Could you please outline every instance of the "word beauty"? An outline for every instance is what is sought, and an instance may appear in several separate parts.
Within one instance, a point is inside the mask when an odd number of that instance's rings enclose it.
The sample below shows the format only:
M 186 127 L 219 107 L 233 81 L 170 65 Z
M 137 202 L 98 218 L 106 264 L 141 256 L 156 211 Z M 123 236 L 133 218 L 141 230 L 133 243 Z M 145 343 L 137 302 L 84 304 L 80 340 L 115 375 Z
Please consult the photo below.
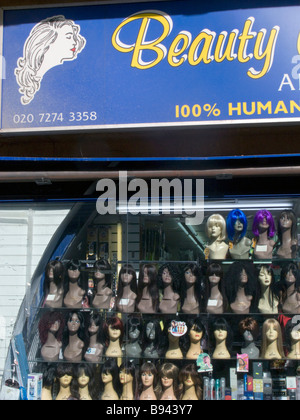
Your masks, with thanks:
M 197 225 L 201 224 L 204 218 L 204 179 L 183 179 L 175 178 L 171 180 L 165 178 L 159 179 L 151 179 L 148 183 L 145 179 L 135 178 L 128 181 L 127 171 L 120 171 L 119 174 L 118 184 L 112 179 L 105 178 L 98 181 L 95 190 L 103 193 L 98 198 L 96 204 L 97 212 L 101 215 L 130 214 L 134 215 L 143 214 L 176 214 L 184 216 L 194 216 L 185 218 L 185 223 L 189 225 Z M 134 193 L 130 197 L 129 193 Z
M 259 71 L 253 67 L 248 68 L 247 74 L 250 78 L 258 79 L 264 76 L 272 67 L 276 43 L 280 28 L 274 25 L 267 38 L 267 31 L 264 27 L 257 33 L 252 30 L 255 21 L 255 17 L 250 17 L 245 21 L 241 34 L 238 29 L 234 29 L 230 33 L 223 31 L 218 35 L 213 31 L 206 29 L 202 30 L 194 39 L 191 33 L 187 30 L 183 30 L 174 38 L 168 50 L 163 43 L 170 35 L 173 29 L 173 22 L 171 17 L 162 11 L 156 11 L 146 10 L 134 14 L 125 19 L 115 30 L 112 37 L 112 43 L 115 49 L 123 53 L 128 53 L 133 52 L 132 57 L 131 66 L 143 70 L 151 68 L 157 65 L 166 57 L 170 66 L 174 67 L 178 67 L 187 61 L 192 66 L 196 66 L 201 63 L 205 64 L 209 64 L 213 61 L 220 63 L 225 60 L 230 61 L 238 60 L 241 63 L 246 63 L 253 59 L 263 62 L 263 66 Z M 128 45 L 122 38 L 122 32 L 124 28 L 137 20 L 142 21 L 135 39 Z M 152 22 L 159 22 L 161 25 L 161 34 L 154 39 L 150 40 L 148 34 Z M 152 60 L 145 61 L 144 56 L 145 51 L 150 52 L 155 56 Z M 254 41 L 253 52 L 248 51 L 249 41 Z

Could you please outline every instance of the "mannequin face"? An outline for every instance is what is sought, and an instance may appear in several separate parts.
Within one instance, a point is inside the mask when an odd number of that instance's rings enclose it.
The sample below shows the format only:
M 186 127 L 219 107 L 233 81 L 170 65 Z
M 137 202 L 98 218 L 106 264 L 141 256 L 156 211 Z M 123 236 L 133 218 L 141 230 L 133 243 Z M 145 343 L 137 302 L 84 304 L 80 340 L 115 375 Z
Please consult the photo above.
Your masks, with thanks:
M 67 326 L 68 324 L 68 329 L 70 333 L 74 333 L 78 332 L 78 331 L 80 327 L 80 321 L 76 313 L 75 313 L 71 316 L 73 317 L 69 320 L 68 321 Z
M 287 283 L 290 284 L 292 284 L 296 282 L 295 276 L 294 275 L 291 269 L 286 275 L 286 279 L 285 277 Z
M 138 328 L 136 327 L 131 327 L 129 331 L 129 338 L 132 339 L 138 339 L 139 335 L 140 337 L 140 332 Z
M 240 280 L 242 284 L 246 284 L 248 281 L 248 277 L 246 271 L 243 269 L 240 275 Z
M 170 284 L 172 283 L 172 279 L 171 274 L 170 274 L 168 269 L 167 268 L 163 270 L 162 275 L 162 280 L 164 284 Z
M 54 334 L 57 333 L 60 327 L 60 323 L 61 324 L 59 320 L 58 320 L 54 322 L 50 327 L 49 331 Z
M 259 228 L 266 229 L 270 228 L 269 227 L 269 225 L 266 218 L 264 217 L 259 223 Z
M 155 327 L 153 323 L 151 322 L 149 322 L 146 326 L 146 335 L 148 339 L 152 341 L 153 340 L 155 339 Z
M 165 388 L 169 388 L 169 387 L 173 386 L 173 378 L 169 378 L 165 376 L 161 378 L 161 382 L 163 387 Z
M 121 334 L 121 330 L 119 329 L 115 329 L 110 326 L 109 325 L 108 330 L 109 338 L 113 340 L 116 340 L 120 338 Z
M 196 281 L 196 276 L 192 273 L 191 269 L 189 269 L 185 271 L 185 279 L 188 284 L 194 284 Z
M 251 331 L 247 330 L 245 330 L 243 334 L 243 336 L 245 340 L 246 341 L 250 342 L 251 340 L 251 343 L 254 339 L 252 334 Z
M 122 273 L 120 277 L 123 284 L 124 285 L 130 284 L 132 280 L 133 276 L 133 275 L 127 272 L 123 273 Z
M 101 377 L 103 383 L 106 384 L 112 382 L 113 378 L 111 374 L 112 373 L 106 372 L 102 372 Z
M 80 273 L 79 269 L 71 270 L 73 269 L 68 269 L 68 276 L 71 281 L 73 280 L 77 280 L 79 278 L 80 274 Z
M 214 336 L 216 340 L 216 342 L 221 342 L 225 340 L 226 340 L 227 336 L 227 334 L 228 334 L 226 330 L 219 329 L 214 331 Z
M 278 339 L 278 333 L 275 326 L 271 324 L 270 323 L 268 330 L 266 332 L 266 337 L 268 342 L 272 342 Z
M 237 232 L 242 232 L 244 227 L 243 223 L 238 219 L 237 219 L 234 225 L 234 230 Z
M 143 372 L 141 376 L 143 386 L 148 387 L 152 386 L 154 381 L 154 377 L 152 373 L 150 372 Z
M 98 280 L 104 280 L 105 278 L 105 273 L 102 272 L 98 269 L 97 269 L 94 274 L 94 278 Z
M 198 342 L 202 339 L 203 333 L 204 332 L 200 332 L 196 331 L 197 327 L 195 326 L 194 326 L 190 329 L 190 338 L 191 342 L 196 343 L 194 342 Z
M 84 371 L 82 371 L 78 379 L 78 384 L 79 382 L 80 387 L 86 387 L 88 384 L 90 380 L 89 376 L 86 375 Z
M 208 277 L 209 281 L 212 285 L 217 284 L 220 282 L 221 278 L 215 274 L 212 275 Z
M 222 232 L 222 230 L 221 225 L 220 227 L 218 223 L 211 223 L 208 227 L 208 234 L 211 238 L 215 239 L 219 238 Z
M 185 378 L 184 383 L 184 384 L 186 387 L 190 387 L 194 385 L 193 379 L 192 379 L 191 375 L 189 375 Z
M 271 273 L 269 273 L 265 267 L 263 267 L 260 269 L 259 276 L 259 280 L 262 286 L 270 286 L 272 281 L 272 278 Z
M 290 220 L 287 215 L 288 214 L 283 214 L 280 218 L 280 219 L 279 223 L 281 228 L 286 229 L 291 229 L 293 223 L 291 218 Z
M 145 268 L 143 272 L 143 282 L 145 285 L 149 284 L 150 280 L 149 278 L 147 269 Z
M 291 337 L 294 342 L 296 342 L 300 341 L 300 330 L 293 329 L 291 332 Z
M 121 370 L 119 374 L 119 377 L 121 384 L 127 384 L 131 382 L 133 382 L 133 376 L 131 374 L 127 373 L 126 372 L 125 370 Z
M 67 387 L 70 386 L 71 383 L 73 378 L 71 377 L 73 376 L 70 376 L 66 374 L 66 375 L 63 376 L 59 378 L 60 385 L 63 387 Z
M 49 268 L 48 273 L 48 277 L 50 280 L 54 279 L 54 273 L 53 268 Z
M 88 332 L 90 333 L 90 335 L 98 334 L 97 333 L 99 330 L 99 326 L 97 326 L 94 320 L 92 320 L 88 328 Z

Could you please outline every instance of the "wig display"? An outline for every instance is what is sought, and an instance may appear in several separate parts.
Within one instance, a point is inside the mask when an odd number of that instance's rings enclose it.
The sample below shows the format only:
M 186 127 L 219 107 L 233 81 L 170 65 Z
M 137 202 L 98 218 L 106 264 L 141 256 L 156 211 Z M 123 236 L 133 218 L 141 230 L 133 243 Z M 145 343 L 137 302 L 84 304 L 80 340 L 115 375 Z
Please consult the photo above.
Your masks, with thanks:
M 232 259 L 249 259 L 249 254 L 251 246 L 252 241 L 245 236 L 247 232 L 248 223 L 246 215 L 242 211 L 238 209 L 233 209 L 228 215 L 226 221 L 227 234 L 231 244 L 229 248 L 229 253 Z
M 137 298 L 136 302 L 138 310 L 142 313 L 152 313 L 154 314 L 158 312 L 159 300 L 159 293 L 157 283 L 157 271 L 155 266 L 151 264 L 143 264 L 140 268 L 138 281 Z
M 248 262 L 237 261 L 232 263 L 225 276 L 226 292 L 228 300 L 231 310 L 235 313 L 246 314 L 250 312 L 256 312 L 257 304 L 257 289 L 258 287 L 255 269 L 252 263 Z
M 63 338 L 63 354 L 65 360 L 72 363 L 76 363 L 82 361 L 83 355 L 85 354 L 87 343 L 86 331 L 85 326 L 85 317 L 83 313 L 79 311 L 72 311 L 67 314 L 65 330 Z
M 135 312 L 136 301 L 137 295 L 137 278 L 136 273 L 132 265 L 128 264 L 129 265 L 123 265 L 119 273 L 117 293 L 116 300 L 116 307 L 117 311 L 124 313 L 131 313 Z
M 233 332 L 229 324 L 225 318 L 216 318 L 210 327 L 210 345 L 211 349 L 212 357 L 218 359 L 229 359 L 231 356 L 231 352 L 233 340 Z
M 197 371 L 195 364 L 189 364 L 181 368 L 179 375 L 179 400 L 202 400 L 202 380 L 200 376 Z
M 261 357 L 265 359 L 281 359 L 285 357 L 283 347 L 283 343 L 281 327 L 279 323 L 276 319 L 271 318 L 264 321 L 262 331 Z
M 75 309 L 83 307 L 87 298 L 86 294 L 87 292 L 87 282 L 86 275 L 81 270 L 81 263 L 77 260 L 72 260 L 67 264 L 66 271 L 64 290 L 64 306 Z
M 257 346 L 256 348 L 255 342 L 258 338 L 259 334 L 259 325 L 257 321 L 252 317 L 248 317 L 240 321 L 239 326 L 239 331 L 241 335 L 242 335 L 244 339 L 244 343 L 240 353 L 247 354 L 250 359 L 255 359 L 259 358 L 259 350 Z
M 297 225 L 297 216 L 293 210 L 283 210 L 278 218 L 277 227 L 277 234 L 278 238 L 275 245 L 276 255 L 279 258 L 289 259 L 297 257 L 298 246 Z
M 258 282 L 259 283 L 258 292 L 258 311 L 265 314 L 278 313 L 279 298 L 277 293 L 277 289 L 275 285 L 275 278 L 274 271 L 271 265 L 263 264 L 256 265 Z
M 228 251 L 228 244 L 224 242 L 227 236 L 226 227 L 226 222 L 223 216 L 219 214 L 212 214 L 208 219 L 206 225 L 206 234 L 208 238 L 209 242 L 207 248 L 209 252 L 209 259 L 225 259 Z
M 179 368 L 172 363 L 166 362 L 159 369 L 159 376 L 161 384 L 161 392 L 158 400 L 178 400 L 180 396 L 179 387 Z
M 289 314 L 300 314 L 300 302 L 298 297 L 300 289 L 300 273 L 299 269 L 295 263 L 291 262 L 284 265 L 281 270 L 281 274 L 280 281 L 276 285 L 280 299 L 280 307 L 283 312 Z
M 154 363 L 148 361 L 143 363 L 141 367 L 139 372 L 138 389 L 138 400 L 157 400 L 160 395 L 160 388 L 159 383 L 158 372 L 156 367 Z
M 188 263 L 184 268 L 182 276 L 183 278 L 181 282 L 181 311 L 186 314 L 198 314 L 201 312 L 201 308 L 203 295 L 203 277 L 200 266 L 194 263 Z
M 178 306 L 180 299 L 180 294 L 179 296 L 180 288 L 180 273 L 178 267 L 174 264 L 168 263 L 161 266 L 158 271 L 158 286 L 162 293 L 162 297 L 159 306 L 159 312 L 169 314 L 178 312 Z
M 108 261 L 104 259 L 100 259 L 95 262 L 93 268 L 93 276 L 95 291 L 93 298 L 92 305 L 94 308 L 105 309 L 109 309 L 111 300 L 113 293 L 112 288 L 111 290 L 112 284 L 112 277 L 111 266 Z
M 256 240 L 253 256 L 258 259 L 268 259 L 272 258 L 273 250 L 275 243 L 273 239 L 271 239 L 275 236 L 276 230 L 275 223 L 272 214 L 267 210 L 259 210 L 255 215 L 253 222 L 252 229 L 253 234 Z
M 221 314 L 227 311 L 228 306 L 228 302 L 226 294 L 225 286 L 224 277 L 222 266 L 218 262 L 214 262 L 209 265 L 206 271 L 205 278 L 205 282 L 203 304 L 203 312 L 214 314 Z
M 119 378 L 122 389 L 121 394 L 120 400 L 135 400 L 137 389 L 137 378 L 138 370 L 133 362 L 129 360 L 130 361 L 127 360 L 121 364 L 119 371 Z
M 75 365 L 74 370 L 74 378 L 73 382 L 72 387 L 75 391 L 76 394 L 79 398 L 79 400 L 98 400 L 99 396 L 99 392 L 98 387 L 96 381 L 96 369 L 94 365 L 83 363 L 78 365 Z
M 42 346 L 41 351 L 41 355 L 44 360 L 48 362 L 53 362 L 58 360 L 62 345 L 63 334 L 65 325 L 65 321 L 63 313 L 54 311 L 56 312 L 45 312 L 39 322 L 38 328 L 39 330 L 39 335 Z
M 60 308 L 63 306 L 64 284 L 65 269 L 63 263 L 57 260 L 53 260 L 48 263 L 45 270 L 44 289 L 45 307 L 54 308 Z
M 104 364 L 101 366 L 100 379 L 100 400 L 119 400 L 121 392 L 121 387 L 119 377 L 119 369 L 116 360 L 113 358 L 106 360 Z
M 84 358 L 87 362 L 94 363 L 99 363 L 102 359 L 104 348 L 103 326 L 101 313 L 92 311 L 90 315 L 88 322 L 87 334 L 89 339 L 88 346 Z
M 103 325 L 104 338 L 105 342 L 106 349 L 105 354 L 108 357 L 122 357 L 123 355 L 122 347 L 124 334 L 124 325 L 121 319 L 116 316 L 112 316 L 106 320 L 106 321 Z

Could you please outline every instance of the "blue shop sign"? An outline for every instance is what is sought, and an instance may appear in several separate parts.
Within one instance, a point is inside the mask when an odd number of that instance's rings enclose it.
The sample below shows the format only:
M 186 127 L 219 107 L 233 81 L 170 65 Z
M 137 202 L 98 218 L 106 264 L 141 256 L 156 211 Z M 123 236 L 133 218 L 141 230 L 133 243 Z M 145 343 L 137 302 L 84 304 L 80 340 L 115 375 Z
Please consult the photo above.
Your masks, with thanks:
M 142 127 L 255 123 L 300 121 L 300 6 L 211 11 L 205 10 L 198 0 L 163 2 L 27 9 L 9 9 L 3 11 L 1 114 L 1 132 L 7 132 Z

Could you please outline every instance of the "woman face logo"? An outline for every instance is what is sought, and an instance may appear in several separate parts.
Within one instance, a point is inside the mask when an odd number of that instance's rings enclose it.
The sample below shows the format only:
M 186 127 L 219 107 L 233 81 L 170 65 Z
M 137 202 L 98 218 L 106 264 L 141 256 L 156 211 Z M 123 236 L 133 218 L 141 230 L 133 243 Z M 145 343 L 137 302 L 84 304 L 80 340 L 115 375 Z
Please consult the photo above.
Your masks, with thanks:
M 25 105 L 29 104 L 34 98 L 35 94 L 40 90 L 42 80 L 45 74 L 52 68 L 62 64 L 66 61 L 71 61 L 76 59 L 78 55 L 84 48 L 86 44 L 85 38 L 80 35 L 80 26 L 60 15 L 45 19 L 36 25 L 32 30 L 24 45 L 23 56 L 18 59 L 18 66 L 15 70 L 16 80 L 20 87 L 18 91 L 22 94 L 21 103 Z

